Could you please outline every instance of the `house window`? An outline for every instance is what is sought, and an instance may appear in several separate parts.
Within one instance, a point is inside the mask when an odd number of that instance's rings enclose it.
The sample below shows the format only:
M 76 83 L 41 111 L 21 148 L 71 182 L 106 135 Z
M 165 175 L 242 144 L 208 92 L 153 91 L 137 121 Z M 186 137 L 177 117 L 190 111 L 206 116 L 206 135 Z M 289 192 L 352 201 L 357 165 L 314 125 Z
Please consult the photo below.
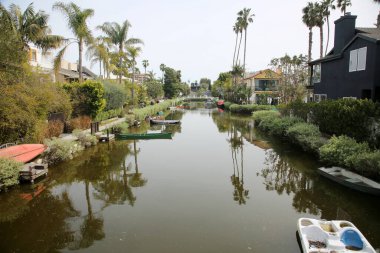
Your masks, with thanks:
M 323 101 L 327 99 L 327 95 L 325 94 L 314 94 L 314 100 L 315 102 L 319 102 Z
M 321 81 L 321 64 L 318 64 L 313 66 L 313 72 L 312 77 L 313 83 L 320 83 Z
M 352 72 L 365 70 L 366 66 L 366 59 L 367 51 L 367 47 L 363 47 L 355 50 L 351 50 L 350 53 L 349 72 Z
M 38 62 L 37 61 L 37 50 L 35 49 L 30 49 L 30 61 Z
M 278 80 L 264 80 L 256 79 L 255 82 L 255 91 L 277 91 L 278 89 Z

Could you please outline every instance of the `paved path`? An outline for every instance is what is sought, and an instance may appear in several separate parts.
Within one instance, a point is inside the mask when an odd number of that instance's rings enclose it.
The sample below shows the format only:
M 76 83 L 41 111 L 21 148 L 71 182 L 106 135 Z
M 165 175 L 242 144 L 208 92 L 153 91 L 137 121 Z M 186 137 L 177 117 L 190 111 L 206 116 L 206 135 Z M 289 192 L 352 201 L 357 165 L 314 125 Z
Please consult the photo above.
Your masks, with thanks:
M 107 124 L 106 124 L 99 126 L 99 131 L 102 131 L 115 125 L 122 123 L 126 121 L 126 118 L 118 118 L 118 119 Z M 61 134 L 60 137 L 61 139 L 66 140 L 77 140 L 77 138 L 72 134 Z M 86 133 L 91 133 L 91 129 L 87 129 L 85 130 L 82 131 Z

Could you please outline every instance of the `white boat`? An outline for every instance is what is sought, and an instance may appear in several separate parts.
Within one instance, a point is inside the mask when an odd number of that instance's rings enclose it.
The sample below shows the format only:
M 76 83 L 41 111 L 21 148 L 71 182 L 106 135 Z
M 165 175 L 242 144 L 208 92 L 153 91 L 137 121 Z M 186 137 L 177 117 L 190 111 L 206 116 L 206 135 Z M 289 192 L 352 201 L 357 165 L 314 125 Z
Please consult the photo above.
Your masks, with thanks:
M 322 167 L 318 169 L 319 173 L 324 176 L 349 188 L 374 195 L 380 195 L 380 184 L 365 177 L 355 173 L 339 167 L 334 167 L 328 168 Z
M 297 226 L 303 253 L 351 253 L 355 252 L 360 253 L 377 253 L 374 249 L 362 234 L 351 222 L 342 220 L 334 220 L 330 221 L 307 218 L 299 218 Z

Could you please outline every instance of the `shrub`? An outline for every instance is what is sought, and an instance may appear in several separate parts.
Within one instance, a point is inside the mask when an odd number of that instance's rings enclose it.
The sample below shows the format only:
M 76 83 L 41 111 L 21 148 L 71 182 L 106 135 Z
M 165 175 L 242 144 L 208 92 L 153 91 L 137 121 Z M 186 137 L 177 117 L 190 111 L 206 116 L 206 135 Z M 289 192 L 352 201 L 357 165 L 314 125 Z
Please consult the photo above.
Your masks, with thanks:
M 135 119 L 138 120 L 144 120 L 146 116 L 151 116 L 156 114 L 157 112 L 166 110 L 168 108 L 174 104 L 177 104 L 179 100 L 171 99 L 173 100 L 167 100 L 163 102 L 158 103 L 153 105 L 147 106 L 143 108 L 138 108 L 133 110 L 133 114 L 135 115 Z
M 83 148 L 80 144 L 79 144 L 74 141 L 65 140 L 61 139 L 54 138 L 50 139 L 46 139 L 44 144 L 48 146 L 47 150 L 43 153 L 43 157 L 48 163 L 49 164 L 55 164 L 62 161 L 68 160 L 73 158 L 76 153 L 84 149 Z
M 98 141 L 96 137 L 90 134 L 78 129 L 76 129 L 73 131 L 73 135 L 78 138 L 79 143 L 84 147 L 86 148 L 92 146 L 96 145 L 96 144 Z
M 233 103 L 226 101 L 224 103 L 224 109 L 226 110 L 230 110 L 231 105 L 233 105 Z
M 119 109 L 110 110 L 101 112 L 96 116 L 95 121 L 103 121 L 112 118 L 119 117 L 123 117 L 124 115 L 123 109 L 121 108 L 117 108 Z
M 118 124 L 112 127 L 113 133 L 116 134 L 123 133 L 127 133 L 128 131 L 129 124 L 127 122 L 123 122 L 125 123 Z
M 320 160 L 330 165 L 334 165 L 346 167 L 350 167 L 348 158 L 356 154 L 362 153 L 369 152 L 369 147 L 367 143 L 358 143 L 352 138 L 343 135 L 338 137 L 334 136 L 324 145 L 320 149 Z
M 22 167 L 22 163 L 6 158 L 0 158 L 0 186 L 2 185 L 5 187 L 9 187 L 18 184 L 19 172 Z
M 286 134 L 291 142 L 299 146 L 305 151 L 314 153 L 318 154 L 319 150 L 320 147 L 325 144 L 326 140 L 322 137 L 321 133 L 316 125 L 311 124 L 303 122 L 300 123 L 297 123 L 287 129 Z
M 378 181 L 380 180 L 380 151 L 376 151 L 367 153 L 368 152 L 362 153 L 354 154 L 347 158 L 346 162 L 347 162 L 348 166 L 357 172 L 363 174 L 364 176 L 372 178 Z
M 59 135 L 63 133 L 64 127 L 64 123 L 61 121 L 57 120 L 53 120 L 48 122 L 48 126 L 46 130 L 45 138 L 59 137 Z
M 286 136 L 286 132 L 288 129 L 289 128 L 297 123 L 303 122 L 302 121 L 302 119 L 295 117 L 280 117 L 272 121 L 272 123 L 269 129 L 270 134 L 276 135 L 279 136 Z
M 277 111 L 267 110 L 263 110 L 265 111 L 256 111 L 252 113 L 252 116 L 256 124 L 258 124 L 264 119 L 268 117 L 276 118 L 280 117 L 280 113 Z
M 271 110 L 275 109 L 275 107 L 270 105 L 255 105 L 257 104 L 251 105 L 240 105 L 234 104 L 229 107 L 229 110 L 234 113 L 245 114 L 252 114 L 252 112 L 262 110 Z
M 92 120 L 91 119 L 89 116 L 79 116 L 81 117 L 74 118 L 69 121 L 66 125 L 67 125 L 67 131 L 69 132 L 71 132 L 75 129 L 83 129 L 81 130 L 89 129 L 91 125 Z

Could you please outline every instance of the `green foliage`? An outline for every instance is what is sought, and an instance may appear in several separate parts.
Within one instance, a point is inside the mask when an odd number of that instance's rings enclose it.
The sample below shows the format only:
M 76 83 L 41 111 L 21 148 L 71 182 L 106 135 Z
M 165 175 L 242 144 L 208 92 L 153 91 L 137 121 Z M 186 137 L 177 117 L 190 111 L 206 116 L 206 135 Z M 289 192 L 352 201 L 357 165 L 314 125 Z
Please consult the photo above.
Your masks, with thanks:
M 75 129 L 73 132 L 73 134 L 78 140 L 81 145 L 82 146 L 86 148 L 92 146 L 96 145 L 98 141 L 96 137 L 90 134 L 85 132 L 85 131 L 79 129 Z
M 118 124 L 112 127 L 113 131 L 114 134 L 127 133 L 128 133 L 129 124 L 127 122 L 123 122 L 123 123 Z
M 117 109 L 111 110 L 101 112 L 96 116 L 95 121 L 102 121 L 113 118 L 118 117 L 122 117 L 124 116 L 124 112 L 122 108 Z
M 349 137 L 343 135 L 338 137 L 334 136 L 324 145 L 320 149 L 320 160 L 330 165 L 335 165 L 345 167 L 349 167 L 350 163 L 348 158 L 356 154 L 369 152 L 369 147 L 367 143 L 358 143 L 353 139 Z
M 224 109 L 228 111 L 230 110 L 230 107 L 234 104 L 228 101 L 225 101 L 224 104 Z
M 163 102 L 158 103 L 153 105 L 147 106 L 143 108 L 138 108 L 133 110 L 133 114 L 135 115 L 135 119 L 138 120 L 144 120 L 146 116 L 149 116 L 156 115 L 157 112 L 166 110 L 168 108 L 174 104 L 174 105 L 178 103 L 178 100 L 171 99 L 173 100 L 167 100 Z
M 251 114 L 256 111 L 269 110 L 274 110 L 275 108 L 274 106 L 266 105 L 258 105 L 254 104 L 250 105 L 240 105 L 234 104 L 229 107 L 229 110 L 234 113 L 245 114 Z
M 164 85 L 163 87 L 165 95 L 165 97 L 170 98 L 177 97 L 180 91 L 181 77 L 181 71 L 178 71 L 173 69 L 169 67 L 165 67 L 164 81 Z
M 102 111 L 105 106 L 106 102 L 104 98 L 103 99 L 104 93 L 104 88 L 102 84 L 98 81 L 90 80 L 81 83 L 75 82 L 77 83 L 64 84 L 64 88 L 70 95 L 73 107 L 73 116 L 77 116 L 86 115 L 95 118 L 98 113 Z
M 380 177 L 380 151 L 376 150 L 378 151 L 360 153 L 351 155 L 351 156 L 346 159 L 346 162 L 350 168 L 351 168 L 357 172 L 363 174 L 363 175 L 374 179 L 378 181 L 379 181 Z
M 294 117 L 281 117 L 269 122 L 272 122 L 268 125 L 266 125 L 266 128 L 269 129 L 269 133 L 274 135 L 281 136 L 286 136 L 286 131 L 292 126 L 298 123 L 302 122 L 302 119 Z M 264 120 L 259 124 L 261 125 L 262 123 L 266 121 Z
M 164 94 L 163 86 L 158 80 L 152 79 L 154 80 L 150 80 L 146 82 L 145 83 L 145 84 L 147 88 L 147 93 L 150 98 L 155 99 L 162 98 Z
M 19 183 L 18 179 L 19 177 L 19 172 L 21 168 L 22 170 L 22 163 L 6 158 L 0 158 L 0 186 L 9 187 L 15 185 Z
M 267 118 L 278 118 L 280 117 L 280 113 L 278 111 L 270 110 L 263 110 L 261 111 L 256 111 L 252 113 L 252 116 L 256 124 L 260 124 L 261 121 Z
M 293 143 L 301 147 L 304 151 L 311 152 L 317 154 L 319 153 L 319 148 L 326 143 L 325 138 L 322 138 L 321 131 L 320 133 L 319 128 L 315 125 L 303 122 L 301 122 L 293 125 L 286 130 L 286 134 L 289 140 Z
M 106 101 L 106 105 L 105 110 L 108 111 L 116 109 L 119 109 L 124 105 L 127 100 L 127 93 L 124 87 L 119 84 L 114 83 L 109 81 L 102 81 L 104 86 L 104 98 Z
M 73 158 L 75 154 L 82 150 L 83 150 L 83 146 L 73 141 L 66 140 L 54 138 L 50 139 L 46 139 L 44 144 L 48 146 L 48 147 L 46 151 L 42 154 L 43 158 L 49 163 L 47 164 L 56 164 L 60 162 L 68 160 Z

